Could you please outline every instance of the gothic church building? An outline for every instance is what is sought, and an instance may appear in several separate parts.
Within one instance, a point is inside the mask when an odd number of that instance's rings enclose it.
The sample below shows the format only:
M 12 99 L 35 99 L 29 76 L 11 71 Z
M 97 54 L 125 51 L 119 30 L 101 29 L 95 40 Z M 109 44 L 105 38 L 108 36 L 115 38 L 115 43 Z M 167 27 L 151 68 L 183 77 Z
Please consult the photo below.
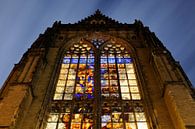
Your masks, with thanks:
M 171 54 L 162 43 L 149 28 L 144 26 L 141 21 L 135 20 L 134 24 L 122 24 L 104 15 L 98 10 L 94 14 L 74 24 L 63 24 L 60 22 L 56 22 L 42 34 L 37 39 L 14 67 L 0 91 L 0 129 L 195 129 L 195 93 L 190 82 L 178 62 L 174 60 Z

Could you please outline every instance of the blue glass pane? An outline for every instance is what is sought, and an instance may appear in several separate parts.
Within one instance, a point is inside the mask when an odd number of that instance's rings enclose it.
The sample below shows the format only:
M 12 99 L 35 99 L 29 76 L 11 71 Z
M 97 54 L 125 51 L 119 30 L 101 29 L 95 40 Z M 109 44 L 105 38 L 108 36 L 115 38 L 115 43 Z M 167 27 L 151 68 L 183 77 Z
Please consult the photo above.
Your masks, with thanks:
M 77 100 L 80 99 L 82 99 L 80 98 L 84 95 L 79 93 L 78 94 L 74 94 L 74 96 Z
M 64 58 L 63 61 L 64 64 L 69 64 L 70 62 L 70 58 Z
M 94 53 L 93 50 L 88 51 L 91 53 Z
M 109 82 L 108 84 L 108 80 L 101 80 L 101 85 L 102 87 L 107 86 L 108 86 Z
M 73 64 L 77 64 L 78 62 L 78 58 L 72 58 L 71 63 Z
M 108 70 L 106 69 L 101 69 L 101 74 L 104 74 L 108 72 Z
M 107 59 L 105 58 L 101 58 L 101 63 L 107 63 Z
M 84 88 L 85 86 L 85 84 L 80 84 L 79 83 L 80 87 Z
M 88 59 L 87 63 L 90 64 L 94 64 L 94 58 L 88 58 Z
M 117 64 L 123 64 L 125 62 L 123 58 L 117 58 Z
M 93 94 L 86 94 L 88 99 L 93 99 L 94 98 Z
M 125 58 L 124 61 L 125 59 L 125 63 L 132 63 L 132 58 Z
M 85 58 L 80 58 L 79 63 L 81 64 L 85 64 L 87 59 Z
M 87 78 L 87 82 L 89 82 L 93 84 L 93 76 L 88 76 Z
M 115 58 L 108 58 L 108 62 L 112 64 L 113 63 L 115 63 Z
M 92 72 L 94 68 L 94 64 L 89 64 L 88 63 L 87 68 L 92 70 Z

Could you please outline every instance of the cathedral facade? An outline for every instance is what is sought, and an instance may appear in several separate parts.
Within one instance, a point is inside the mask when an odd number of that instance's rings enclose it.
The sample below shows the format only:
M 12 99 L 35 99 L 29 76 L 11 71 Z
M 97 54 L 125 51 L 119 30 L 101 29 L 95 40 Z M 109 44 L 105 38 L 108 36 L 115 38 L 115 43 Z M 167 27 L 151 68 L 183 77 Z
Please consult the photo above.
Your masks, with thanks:
M 141 21 L 137 20 L 132 24 L 123 24 L 104 15 L 98 10 L 94 14 L 74 24 L 63 24 L 60 22 L 55 22 L 52 27 L 48 28 L 44 34 L 40 34 L 38 38 L 27 51 L 20 60 L 14 67 L 4 84 L 0 92 L 0 129 L 195 129 L 195 92 L 190 82 L 178 62 L 174 60 L 171 54 L 162 43 L 149 28 L 144 26 Z

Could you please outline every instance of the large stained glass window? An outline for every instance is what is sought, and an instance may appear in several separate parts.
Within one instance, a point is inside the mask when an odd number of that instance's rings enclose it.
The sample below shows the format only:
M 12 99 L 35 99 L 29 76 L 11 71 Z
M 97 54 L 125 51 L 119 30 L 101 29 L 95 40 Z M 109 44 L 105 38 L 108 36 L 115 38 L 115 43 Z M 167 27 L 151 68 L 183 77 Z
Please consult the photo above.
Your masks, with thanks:
M 47 121 L 46 129 L 118 129 L 148 129 L 146 117 L 139 89 L 139 84 L 136 76 L 133 62 L 135 62 L 131 56 L 129 51 L 127 51 L 125 47 L 120 44 L 112 43 L 100 43 L 97 48 L 97 42 L 95 39 L 93 50 L 91 44 L 83 43 L 76 43 L 66 51 L 62 62 L 61 66 L 51 107 L 49 113 Z M 96 79 L 96 83 L 94 83 L 94 79 Z

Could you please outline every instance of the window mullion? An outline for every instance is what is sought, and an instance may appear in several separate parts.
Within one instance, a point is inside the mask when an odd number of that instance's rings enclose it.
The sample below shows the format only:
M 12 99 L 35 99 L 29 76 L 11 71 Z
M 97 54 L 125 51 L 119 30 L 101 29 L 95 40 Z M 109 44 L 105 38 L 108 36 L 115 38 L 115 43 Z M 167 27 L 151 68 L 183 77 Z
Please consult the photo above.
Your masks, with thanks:
M 96 107 L 99 105 L 101 105 L 101 81 L 100 77 L 101 79 L 100 70 L 100 56 L 101 54 L 99 49 L 97 49 L 97 50 L 94 56 L 95 56 L 94 72 L 94 83 L 95 95 L 93 96 L 95 96 L 94 113 L 95 111 L 94 116 L 94 129 L 98 129 L 102 127 L 100 127 L 101 119 L 101 113 L 100 115 L 101 110 L 100 107 Z

